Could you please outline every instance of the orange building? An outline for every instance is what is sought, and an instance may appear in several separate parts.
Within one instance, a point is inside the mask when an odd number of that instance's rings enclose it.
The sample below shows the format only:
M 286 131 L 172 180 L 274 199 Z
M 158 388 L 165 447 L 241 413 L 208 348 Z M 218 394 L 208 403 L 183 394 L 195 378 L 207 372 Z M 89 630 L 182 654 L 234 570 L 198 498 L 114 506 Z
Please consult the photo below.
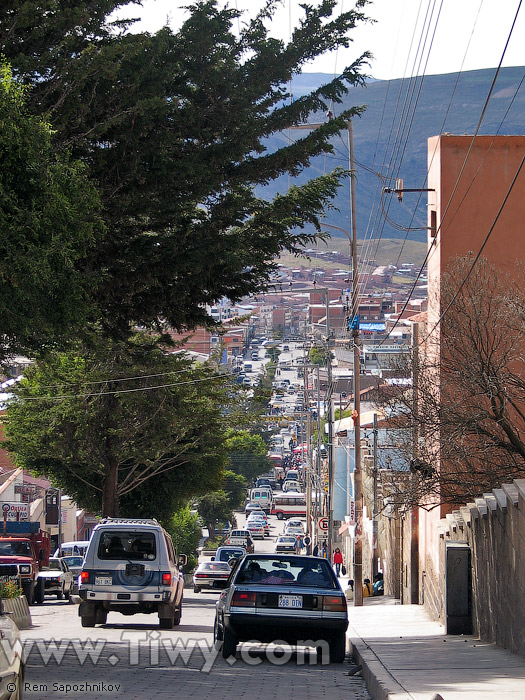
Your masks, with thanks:
M 525 152 L 525 136 L 467 136 L 441 135 L 428 139 L 428 216 L 429 236 L 428 282 L 429 286 L 427 333 L 437 324 L 442 311 L 440 300 L 442 274 L 454 257 L 479 252 L 500 270 L 511 276 L 517 275 L 516 261 L 524 257 L 523 219 L 525 207 L 525 166 L 518 174 Z M 412 581 L 404 582 L 406 602 L 414 601 L 414 592 L 436 618 L 442 616 L 443 604 L 442 594 L 444 575 L 439 546 L 438 521 L 448 513 L 444 505 L 429 511 L 419 509 L 419 567 L 410 566 L 405 552 L 404 563 L 412 575 Z M 439 339 L 440 328 L 438 324 L 434 332 Z M 440 353 L 438 344 L 433 352 Z

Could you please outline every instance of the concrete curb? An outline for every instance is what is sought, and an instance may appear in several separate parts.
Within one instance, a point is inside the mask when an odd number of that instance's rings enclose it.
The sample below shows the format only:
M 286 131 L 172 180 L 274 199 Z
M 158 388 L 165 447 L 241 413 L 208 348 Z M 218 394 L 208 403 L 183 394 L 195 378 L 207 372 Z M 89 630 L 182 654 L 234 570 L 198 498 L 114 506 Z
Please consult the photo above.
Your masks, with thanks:
M 31 617 L 27 600 L 24 595 L 18 598 L 4 599 L 2 600 L 4 612 L 9 613 L 13 621 L 15 622 L 19 629 L 29 629 L 32 625 Z
M 399 684 L 385 666 L 384 666 L 364 640 L 357 635 L 354 630 L 349 627 L 350 635 L 350 649 L 356 663 L 362 666 L 362 675 L 365 680 L 368 691 L 374 700 L 413 700 L 413 696 Z

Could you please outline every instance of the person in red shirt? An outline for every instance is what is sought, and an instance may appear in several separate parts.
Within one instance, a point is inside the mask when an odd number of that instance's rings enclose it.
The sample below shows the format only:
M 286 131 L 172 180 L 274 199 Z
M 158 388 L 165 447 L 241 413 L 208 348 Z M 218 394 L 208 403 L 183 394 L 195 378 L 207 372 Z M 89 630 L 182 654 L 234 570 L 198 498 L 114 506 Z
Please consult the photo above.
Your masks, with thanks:
M 333 556 L 333 562 L 335 566 L 336 572 L 336 574 L 339 578 L 340 574 L 341 566 L 343 563 L 343 557 L 341 552 L 339 548 L 336 548 L 336 549 Z

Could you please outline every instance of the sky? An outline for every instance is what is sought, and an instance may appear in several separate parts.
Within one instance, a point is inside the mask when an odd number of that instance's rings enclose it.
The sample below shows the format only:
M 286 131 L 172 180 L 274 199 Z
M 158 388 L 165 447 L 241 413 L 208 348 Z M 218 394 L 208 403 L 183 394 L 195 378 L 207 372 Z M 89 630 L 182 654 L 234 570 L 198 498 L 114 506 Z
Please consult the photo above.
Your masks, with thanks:
M 424 74 L 428 75 L 497 67 L 504 53 L 503 66 L 525 66 L 525 4 L 520 10 L 508 45 L 505 49 L 515 17 L 522 0 L 373 0 L 364 11 L 375 23 L 360 23 L 352 33 L 353 42 L 351 47 L 318 58 L 305 68 L 306 72 L 337 73 L 367 49 L 374 57 L 366 73 L 375 79 L 386 80 Z M 191 4 L 193 0 L 143 0 L 143 7 L 137 7 L 134 15 L 143 19 L 138 28 L 148 31 L 155 31 L 165 24 L 168 18 L 171 29 L 176 30 L 188 15 L 184 8 Z M 287 41 L 301 13 L 299 0 L 282 0 L 282 6 L 276 13 L 270 27 L 270 34 Z M 250 16 L 263 5 L 263 0 L 218 0 L 220 6 L 228 5 Z M 351 0 L 338 0 L 337 13 L 350 10 L 355 4 Z M 309 0 L 311 4 L 317 4 L 320 0 Z M 128 7 L 123 14 L 130 16 Z

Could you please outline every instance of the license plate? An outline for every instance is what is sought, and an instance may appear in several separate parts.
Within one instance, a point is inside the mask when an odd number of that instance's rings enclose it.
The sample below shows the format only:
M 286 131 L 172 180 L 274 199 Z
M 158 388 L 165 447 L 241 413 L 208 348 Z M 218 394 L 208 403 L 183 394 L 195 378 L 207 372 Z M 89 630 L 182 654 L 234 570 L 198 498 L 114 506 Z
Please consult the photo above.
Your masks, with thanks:
M 303 607 L 303 600 L 302 596 L 290 595 L 279 595 L 278 603 L 278 607 L 282 608 L 299 609 Z
M 95 585 L 102 586 L 108 586 L 112 585 L 112 577 L 102 577 L 98 576 L 100 577 L 95 577 Z

